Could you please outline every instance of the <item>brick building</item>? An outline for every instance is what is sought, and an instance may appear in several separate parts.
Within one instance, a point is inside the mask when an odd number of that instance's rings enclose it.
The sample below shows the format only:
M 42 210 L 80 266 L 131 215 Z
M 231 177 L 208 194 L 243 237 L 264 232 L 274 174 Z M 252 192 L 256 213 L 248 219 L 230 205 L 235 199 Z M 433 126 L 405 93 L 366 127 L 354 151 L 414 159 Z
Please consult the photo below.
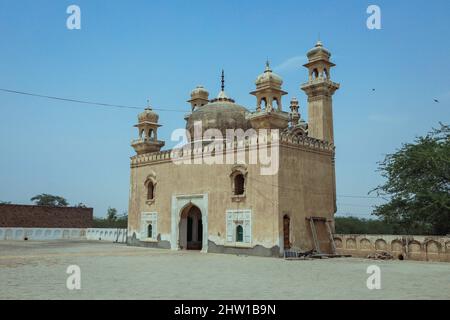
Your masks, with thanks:
M 92 227 L 93 221 L 93 208 L 65 207 L 58 207 L 27 205 L 5 204 L 0 204 L 0 227 L 11 227 L 34 228 L 88 228 Z

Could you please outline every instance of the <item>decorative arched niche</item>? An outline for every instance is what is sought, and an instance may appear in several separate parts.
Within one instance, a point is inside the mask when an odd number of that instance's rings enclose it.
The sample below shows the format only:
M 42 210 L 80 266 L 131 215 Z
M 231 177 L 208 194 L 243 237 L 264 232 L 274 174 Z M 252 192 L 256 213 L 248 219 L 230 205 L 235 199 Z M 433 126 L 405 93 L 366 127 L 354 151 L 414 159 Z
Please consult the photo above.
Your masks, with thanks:
M 157 186 L 156 174 L 152 171 L 147 177 L 144 183 L 145 189 L 146 204 L 150 204 L 154 203 L 156 196 L 156 184 Z
M 232 197 L 232 201 L 241 201 L 245 199 L 246 195 L 247 184 L 247 180 L 248 173 L 246 165 L 238 164 L 233 166 L 230 174 L 230 178 Z

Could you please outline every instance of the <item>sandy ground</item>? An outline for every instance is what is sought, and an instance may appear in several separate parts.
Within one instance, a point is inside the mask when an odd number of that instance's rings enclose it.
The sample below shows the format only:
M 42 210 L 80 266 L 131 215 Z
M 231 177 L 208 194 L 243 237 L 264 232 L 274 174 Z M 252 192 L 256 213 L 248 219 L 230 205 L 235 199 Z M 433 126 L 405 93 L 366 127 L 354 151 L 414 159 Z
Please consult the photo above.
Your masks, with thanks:
M 286 261 L 282 259 L 216 254 L 203 254 L 199 252 L 176 251 L 130 247 L 119 244 L 79 241 L 29 242 L 0 241 L 0 299 L 273 299 L 450 299 L 450 264 L 408 261 L 379 261 L 351 258 L 297 261 Z M 72 291 L 66 288 L 67 266 L 76 264 L 81 268 L 81 289 Z M 381 269 L 381 290 L 369 290 L 366 285 L 368 265 L 377 264 Z

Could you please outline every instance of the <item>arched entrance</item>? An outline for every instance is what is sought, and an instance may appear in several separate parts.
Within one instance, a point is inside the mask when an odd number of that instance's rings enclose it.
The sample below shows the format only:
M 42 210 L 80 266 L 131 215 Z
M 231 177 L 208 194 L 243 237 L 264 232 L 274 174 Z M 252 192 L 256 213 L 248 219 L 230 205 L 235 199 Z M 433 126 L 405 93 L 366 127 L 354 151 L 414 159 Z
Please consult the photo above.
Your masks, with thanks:
M 290 244 L 290 219 L 288 215 L 285 215 L 283 218 L 283 233 L 284 245 L 284 249 L 290 249 L 291 245 Z
M 203 231 L 203 227 L 201 211 L 198 207 L 194 205 L 190 205 L 183 210 L 181 214 L 179 228 L 179 243 L 180 249 L 195 250 L 202 250 Z

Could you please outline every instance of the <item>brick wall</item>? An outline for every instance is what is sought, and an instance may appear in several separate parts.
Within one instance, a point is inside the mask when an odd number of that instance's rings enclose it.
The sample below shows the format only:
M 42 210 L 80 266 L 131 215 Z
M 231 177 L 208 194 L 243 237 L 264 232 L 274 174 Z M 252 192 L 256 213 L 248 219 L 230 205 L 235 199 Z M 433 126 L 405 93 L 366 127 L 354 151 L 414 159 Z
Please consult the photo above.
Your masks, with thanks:
M 63 207 L 55 207 L 28 205 L 0 204 L 0 227 L 12 227 L 35 228 L 88 228 L 92 227 L 93 219 L 93 208 Z

